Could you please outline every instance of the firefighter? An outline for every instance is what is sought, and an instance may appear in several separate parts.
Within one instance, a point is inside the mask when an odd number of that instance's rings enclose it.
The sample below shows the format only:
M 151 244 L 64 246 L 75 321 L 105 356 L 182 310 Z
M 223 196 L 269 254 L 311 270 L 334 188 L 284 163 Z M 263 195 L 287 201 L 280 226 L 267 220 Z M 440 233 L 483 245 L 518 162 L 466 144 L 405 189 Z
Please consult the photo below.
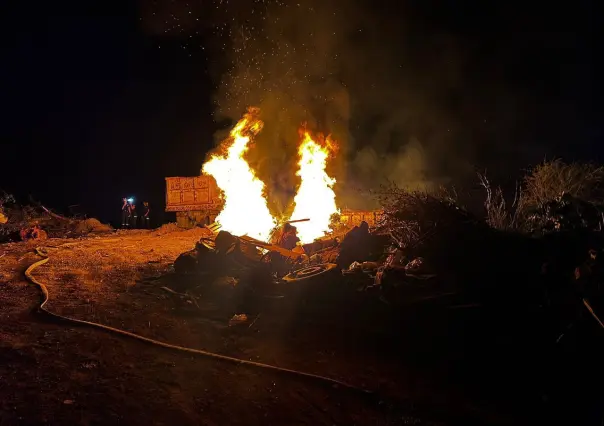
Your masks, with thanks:
M 127 198 L 123 198 L 123 203 L 121 211 L 122 217 L 122 225 L 121 223 L 122 228 L 128 228 L 130 221 L 130 206 Z
M 148 201 L 144 201 L 143 204 L 141 220 L 141 226 L 146 229 L 150 229 L 150 209 Z
M 130 204 L 130 211 L 131 217 L 132 229 L 136 229 L 138 225 L 138 214 L 136 209 L 136 205 L 133 200 Z

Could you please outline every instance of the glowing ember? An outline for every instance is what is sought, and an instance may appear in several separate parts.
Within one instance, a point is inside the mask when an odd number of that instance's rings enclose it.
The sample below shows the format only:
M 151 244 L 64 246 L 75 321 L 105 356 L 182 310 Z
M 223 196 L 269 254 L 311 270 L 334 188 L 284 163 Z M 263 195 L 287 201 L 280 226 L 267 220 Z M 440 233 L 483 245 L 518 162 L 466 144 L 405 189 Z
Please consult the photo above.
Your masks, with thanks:
M 323 141 L 325 146 L 316 142 L 312 138 L 308 132 L 304 132 L 302 141 L 298 151 L 300 157 L 298 175 L 301 179 L 301 184 L 294 199 L 295 205 L 291 220 L 310 218 L 309 222 L 297 223 L 298 236 L 303 243 L 309 243 L 329 232 L 331 215 L 338 212 L 335 200 L 335 194 L 332 188 L 336 181 L 327 174 L 325 170 L 330 151 L 334 148 L 333 142 L 328 138 Z
M 248 113 L 239 121 L 231 132 L 230 137 L 223 142 L 223 147 L 226 151 L 226 155 L 215 155 L 203 165 L 202 171 L 214 177 L 218 186 L 223 192 L 224 205 L 223 209 L 216 219 L 224 230 L 238 236 L 246 235 L 261 240 L 266 241 L 275 225 L 275 220 L 270 213 L 264 194 L 264 183 L 257 178 L 244 157 L 252 137 L 256 135 L 262 128 L 263 124 L 257 117 L 258 109 L 249 109 Z

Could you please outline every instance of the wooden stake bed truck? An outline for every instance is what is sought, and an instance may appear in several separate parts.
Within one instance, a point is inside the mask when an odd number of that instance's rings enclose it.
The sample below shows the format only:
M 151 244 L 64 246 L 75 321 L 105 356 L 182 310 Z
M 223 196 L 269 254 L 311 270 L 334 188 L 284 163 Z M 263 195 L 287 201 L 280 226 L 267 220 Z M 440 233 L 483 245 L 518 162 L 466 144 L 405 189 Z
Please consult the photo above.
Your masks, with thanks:
M 214 222 L 216 217 L 221 211 L 224 204 L 220 194 L 220 190 L 217 185 L 215 179 L 211 176 L 202 175 L 193 177 L 166 177 L 166 212 L 175 212 L 178 226 L 184 228 L 190 228 L 196 225 L 208 225 Z

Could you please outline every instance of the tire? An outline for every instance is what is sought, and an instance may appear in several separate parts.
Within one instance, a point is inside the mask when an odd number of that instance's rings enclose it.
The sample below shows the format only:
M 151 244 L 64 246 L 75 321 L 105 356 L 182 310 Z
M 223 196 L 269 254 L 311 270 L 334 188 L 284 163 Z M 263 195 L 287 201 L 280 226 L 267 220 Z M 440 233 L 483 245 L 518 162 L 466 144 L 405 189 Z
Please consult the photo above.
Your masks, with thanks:
M 330 263 L 323 264 L 315 265 L 303 268 L 290 273 L 283 278 L 283 280 L 289 283 L 307 281 L 313 280 L 320 276 L 325 276 L 337 272 L 337 265 Z

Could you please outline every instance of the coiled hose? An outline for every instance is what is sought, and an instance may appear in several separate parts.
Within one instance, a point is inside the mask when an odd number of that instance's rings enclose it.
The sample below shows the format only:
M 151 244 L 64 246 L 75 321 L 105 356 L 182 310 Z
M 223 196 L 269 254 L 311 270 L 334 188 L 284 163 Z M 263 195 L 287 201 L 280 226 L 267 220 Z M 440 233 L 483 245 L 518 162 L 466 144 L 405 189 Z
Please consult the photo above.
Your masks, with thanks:
M 38 287 L 42 293 L 42 301 L 37 309 L 50 317 L 68 322 L 104 330 L 118 335 L 125 336 L 154 345 L 178 351 L 190 353 L 236 364 L 276 371 L 282 373 L 314 380 L 356 391 L 365 394 L 372 394 L 372 392 L 352 385 L 342 381 L 327 377 L 310 373 L 242 359 L 219 354 L 211 352 L 167 343 L 126 331 L 98 323 L 72 318 L 57 314 L 48 310 L 45 306 L 49 300 L 49 293 L 46 285 L 36 279 L 32 274 L 35 269 L 47 263 L 50 259 L 48 255 L 38 246 L 35 250 L 35 253 L 43 258 L 29 266 L 25 272 L 27 280 Z

